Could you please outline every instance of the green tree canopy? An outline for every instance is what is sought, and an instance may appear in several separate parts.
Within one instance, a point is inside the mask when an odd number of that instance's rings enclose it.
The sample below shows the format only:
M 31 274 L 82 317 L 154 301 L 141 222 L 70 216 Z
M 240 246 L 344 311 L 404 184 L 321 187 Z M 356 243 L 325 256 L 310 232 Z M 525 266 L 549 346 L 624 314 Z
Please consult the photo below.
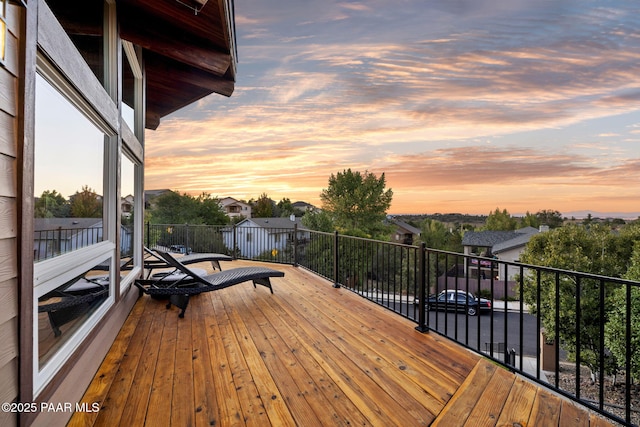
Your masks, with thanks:
M 295 210 L 291 201 L 289 198 L 284 198 L 276 204 L 276 211 L 277 216 L 282 217 L 288 217 L 292 214 L 295 214 Z
M 330 216 L 324 211 L 312 212 L 314 211 L 308 211 L 302 216 L 301 221 L 304 226 L 312 230 L 324 232 L 333 232 L 335 228 L 332 221 Z
M 555 210 L 542 210 L 535 213 L 538 220 L 538 225 L 547 225 L 550 229 L 556 228 L 562 226 L 564 221 L 562 215 L 559 211 Z
M 449 228 L 443 223 L 439 221 L 427 218 L 422 223 L 420 227 L 421 231 L 420 240 L 425 243 L 428 248 L 444 250 L 455 252 L 463 252 L 462 241 L 462 237 L 458 229 Z
M 374 174 L 367 171 L 363 173 L 351 171 L 351 168 L 330 176 L 327 188 L 323 190 L 320 196 L 323 205 L 323 209 L 327 211 L 333 219 L 336 228 L 345 233 L 370 237 L 379 236 L 386 231 L 383 222 L 392 200 L 393 194 L 392 189 L 385 189 L 386 181 L 384 172 L 379 178 Z
M 218 200 L 205 193 L 196 197 L 171 191 L 158 196 L 155 201 L 153 208 L 149 209 L 151 222 L 158 224 L 192 224 L 223 225 L 228 222 L 228 218 L 220 206 Z
M 274 216 L 274 202 L 270 199 L 266 193 L 262 193 L 260 197 L 253 203 L 252 210 L 252 216 L 258 218 L 268 218 Z
M 600 282 L 592 279 L 583 279 L 579 285 L 572 276 L 561 274 L 557 283 L 554 274 L 544 272 L 541 276 L 540 287 L 541 294 L 540 307 L 536 302 L 536 277 L 526 277 L 524 291 L 525 300 L 530 306 L 533 313 L 538 311 L 549 338 L 555 339 L 554 332 L 557 326 L 560 342 L 571 357 L 576 357 L 576 327 L 580 332 L 581 360 L 595 372 L 599 367 L 599 349 L 603 339 L 600 335 L 600 323 L 607 320 L 600 317 L 600 310 L 604 303 L 604 312 L 609 314 L 611 307 L 611 286 L 607 285 L 605 302 L 600 300 Z M 613 233 L 610 227 L 598 225 L 587 227 L 579 225 L 566 225 L 559 228 L 533 236 L 519 258 L 524 263 L 614 277 L 619 277 L 627 271 L 632 251 L 634 231 L 623 233 Z M 556 283 L 559 287 L 560 305 L 555 307 Z M 581 325 L 576 325 L 576 310 L 580 310 Z M 578 292 L 580 296 L 580 307 L 576 307 Z M 559 324 L 555 323 L 556 310 L 559 316 Z M 610 369 L 609 358 L 605 369 Z
M 539 219 L 536 214 L 531 214 L 531 213 L 527 211 L 525 215 L 521 220 L 520 225 L 520 227 L 528 227 L 539 228 L 540 224 Z
M 626 286 L 620 286 L 613 291 L 612 300 L 618 302 L 612 305 L 612 309 L 609 315 L 609 320 L 605 325 L 605 342 L 608 348 L 617 360 L 619 365 L 623 365 L 626 358 L 627 347 L 630 346 L 631 357 L 631 361 L 630 365 L 633 378 L 636 380 L 640 378 L 640 287 L 634 285 L 629 289 L 631 313 L 630 314 L 631 322 L 629 326 L 631 334 L 631 342 L 627 343 L 626 339 L 627 327 L 627 307 L 626 302 L 628 297 Z M 637 240 L 634 245 L 629 267 L 623 278 L 640 282 L 640 240 Z
M 500 231 L 507 231 L 514 230 L 518 227 L 518 222 L 516 218 L 512 217 L 506 209 L 501 210 L 497 208 L 488 215 L 485 226 L 485 230 Z
M 103 206 L 101 197 L 92 189 L 85 185 L 82 187 L 82 191 L 76 193 L 70 197 L 71 212 L 71 216 L 77 218 L 101 218 L 103 214 Z
M 39 218 L 64 218 L 70 216 L 70 204 L 62 195 L 55 190 L 50 191 L 46 189 L 35 202 L 35 208 L 34 217 Z

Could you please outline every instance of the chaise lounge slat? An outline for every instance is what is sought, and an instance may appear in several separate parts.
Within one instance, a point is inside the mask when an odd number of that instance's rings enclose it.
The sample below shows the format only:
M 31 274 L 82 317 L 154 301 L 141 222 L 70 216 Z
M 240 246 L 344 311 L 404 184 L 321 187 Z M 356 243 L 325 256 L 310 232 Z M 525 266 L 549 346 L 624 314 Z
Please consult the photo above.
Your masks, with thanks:
M 254 286 L 261 285 L 269 288 L 271 293 L 273 293 L 270 277 L 284 277 L 284 272 L 264 267 L 244 267 L 227 270 L 204 276 L 198 275 L 167 253 L 158 251 L 159 255 L 171 266 L 182 272 L 185 276 L 177 281 L 169 281 L 161 279 L 155 280 L 141 279 L 135 281 L 135 285 L 139 288 L 140 292 L 154 297 L 169 297 L 168 309 L 172 304 L 182 309 L 178 316 L 183 318 L 190 296 L 206 292 L 223 289 L 243 282 L 252 281 Z
M 220 261 L 233 261 L 232 257 L 228 255 L 217 253 L 193 253 L 180 257 L 179 259 L 173 258 L 175 260 L 179 260 L 180 264 L 187 265 L 203 262 L 211 262 L 212 267 L 218 270 L 222 270 L 220 263 Z M 163 257 L 159 255 L 159 251 L 154 251 L 144 246 L 145 255 L 144 260 L 144 268 L 148 270 L 147 279 L 151 276 L 154 269 L 171 267 Z

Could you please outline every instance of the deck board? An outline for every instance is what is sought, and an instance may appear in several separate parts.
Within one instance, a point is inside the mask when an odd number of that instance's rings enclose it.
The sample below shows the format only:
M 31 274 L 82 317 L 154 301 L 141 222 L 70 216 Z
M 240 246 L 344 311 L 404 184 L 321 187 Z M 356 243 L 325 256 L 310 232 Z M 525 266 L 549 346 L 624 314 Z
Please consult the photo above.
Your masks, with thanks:
M 274 294 L 248 283 L 191 298 L 184 320 L 179 319 L 175 308 L 167 310 L 164 303 L 144 296 L 138 301 L 81 402 L 101 404 L 99 413 L 76 413 L 68 425 L 151 426 L 223 426 L 240 425 L 253 426 L 454 425 L 610 425 L 575 404 L 557 396 L 435 333 L 421 334 L 414 329 L 415 324 L 347 290 L 333 288 L 329 282 L 303 269 L 279 265 L 273 267 L 285 271 L 285 277 L 273 279 Z M 236 266 L 250 265 L 242 261 L 233 261 Z

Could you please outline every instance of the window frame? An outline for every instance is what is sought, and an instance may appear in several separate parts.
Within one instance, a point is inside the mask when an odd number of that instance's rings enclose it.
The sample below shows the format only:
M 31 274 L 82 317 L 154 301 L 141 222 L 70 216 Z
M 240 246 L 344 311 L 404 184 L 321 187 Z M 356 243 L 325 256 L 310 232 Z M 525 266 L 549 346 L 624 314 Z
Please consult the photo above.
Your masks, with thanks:
M 31 262 L 32 283 L 27 283 L 23 289 L 31 293 L 30 308 L 31 316 L 27 316 L 25 327 L 32 331 L 28 346 L 22 357 L 25 367 L 30 366 L 31 390 L 25 390 L 33 399 L 40 395 L 60 372 L 67 370 L 72 356 L 91 336 L 119 297 L 118 229 L 120 225 L 119 214 L 119 168 L 122 151 L 119 110 L 112 86 L 105 89 L 78 51 L 45 2 L 38 2 L 37 13 L 37 45 L 33 51 L 33 61 L 37 64 L 31 78 L 35 88 L 36 73 L 42 76 L 105 134 L 103 194 L 103 241 L 99 243 L 35 264 L 32 256 L 22 261 Z M 41 367 L 38 352 L 38 296 L 46 290 L 60 285 L 74 274 L 80 274 L 109 259 L 111 259 L 109 296 L 69 337 Z M 117 25 L 114 2 L 105 0 L 105 43 L 112 47 L 118 43 Z M 112 83 L 114 71 L 117 80 L 119 69 L 113 65 L 119 60 L 110 54 L 105 56 L 105 68 Z M 25 190 L 33 187 L 33 173 L 24 186 Z M 32 207 L 28 203 L 24 215 L 33 218 Z M 35 148 L 36 142 L 34 137 L 32 143 Z M 27 196 L 34 197 L 33 191 Z M 105 52 L 114 52 L 111 48 Z
M 34 393 L 38 394 L 46 385 L 68 358 L 90 333 L 114 303 L 115 287 L 115 244 L 113 236 L 113 211 L 107 202 L 103 205 L 103 241 L 53 258 L 33 263 L 33 315 L 32 336 L 34 349 L 38 349 L 39 343 L 38 318 L 38 298 L 76 276 L 90 269 L 101 262 L 111 259 L 109 296 L 76 331 L 71 334 L 54 354 L 42 366 L 37 351 L 32 357 Z M 115 190 L 111 182 L 109 164 L 112 160 L 114 150 L 117 146 L 117 135 L 100 117 L 66 79 L 44 56 L 44 52 L 39 52 L 36 59 L 36 72 L 76 108 L 105 135 L 103 177 L 103 201 L 110 200 Z M 37 150 L 37 141 L 34 140 L 34 145 Z

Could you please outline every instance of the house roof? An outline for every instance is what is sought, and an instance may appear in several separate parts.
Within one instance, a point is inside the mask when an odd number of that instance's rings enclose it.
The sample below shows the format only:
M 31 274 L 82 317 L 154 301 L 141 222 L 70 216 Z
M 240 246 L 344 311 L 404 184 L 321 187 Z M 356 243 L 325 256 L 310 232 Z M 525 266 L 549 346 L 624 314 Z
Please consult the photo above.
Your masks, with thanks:
M 498 253 L 516 247 L 525 245 L 530 240 L 531 236 L 538 233 L 538 229 L 531 227 L 526 227 L 521 229 L 513 231 L 483 231 L 477 232 L 469 231 L 464 234 L 462 241 L 462 246 L 475 246 L 492 248 L 492 253 Z
M 293 229 L 295 223 L 299 229 L 306 229 L 302 223 L 300 218 L 296 217 L 294 221 L 287 217 L 274 217 L 272 218 L 256 218 L 246 219 L 237 224 L 239 225 L 248 222 L 254 223 L 256 227 L 257 226 L 263 228 L 272 228 L 289 229 Z
M 403 221 L 399 220 L 395 218 L 389 218 L 390 223 L 391 222 L 400 228 L 403 229 L 409 233 L 420 236 L 421 234 L 421 230 Z
M 34 218 L 34 231 L 56 230 L 60 228 L 65 229 L 82 229 L 98 227 L 102 227 L 102 218 Z
M 234 90 L 236 71 L 236 54 L 233 0 L 119 0 L 117 4 L 118 22 L 121 38 L 141 47 L 145 73 L 146 128 L 156 129 L 161 118 L 212 93 L 230 96 Z M 70 0 L 55 3 L 55 14 L 69 35 L 102 36 L 102 21 L 90 18 L 98 15 L 86 12 L 89 6 L 102 7 L 102 2 L 87 2 L 83 0 Z M 92 55 L 96 62 L 100 60 L 99 55 Z
M 219 199 L 219 204 L 223 207 L 225 207 L 231 205 L 236 205 L 251 206 L 247 203 L 245 203 L 237 200 L 231 197 L 224 197 L 226 198 Z
M 312 211 L 317 209 L 315 206 L 309 203 L 302 201 L 297 201 L 292 203 L 292 207 L 302 210 L 312 210 Z

